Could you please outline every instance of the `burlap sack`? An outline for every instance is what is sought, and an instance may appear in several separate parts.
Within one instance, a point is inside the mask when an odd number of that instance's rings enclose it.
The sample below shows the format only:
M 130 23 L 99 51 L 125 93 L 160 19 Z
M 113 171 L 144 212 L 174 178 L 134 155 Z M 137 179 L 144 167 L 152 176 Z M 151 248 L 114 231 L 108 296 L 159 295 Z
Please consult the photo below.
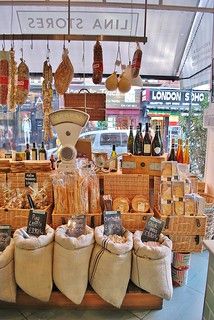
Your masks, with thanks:
M 94 230 L 87 226 L 86 229 L 86 235 L 83 235 L 77 238 L 67 236 L 66 234 L 67 226 L 61 226 L 57 228 L 55 235 L 54 251 L 53 270 L 53 278 L 56 285 L 61 292 L 73 302 L 76 304 L 80 304 L 85 294 L 87 287 L 88 282 L 88 278 L 89 264 L 94 244 Z
M 6 249 L 2 252 L 0 252 L 0 300 L 8 302 L 15 302 L 16 300 L 16 286 L 14 272 L 14 243 L 12 238 L 10 244 L 10 245 L 6 247 Z
M 20 229 L 17 229 L 14 234 L 15 250 L 15 274 L 16 282 L 22 290 L 31 296 L 37 299 L 44 301 L 48 301 L 50 297 L 52 289 L 52 268 L 53 250 L 54 230 L 47 225 L 46 228 L 46 235 L 42 235 L 38 237 L 31 237 L 28 239 L 24 239 Z M 23 229 L 26 231 L 26 228 Z
M 133 246 L 133 237 L 132 233 L 126 230 L 123 235 L 128 239 L 125 243 L 115 243 L 108 238 L 107 236 L 103 235 L 104 229 L 103 225 L 95 228 L 95 237 L 96 243 L 92 255 L 89 272 L 89 281 L 92 287 L 99 296 L 109 303 L 119 308 L 123 301 L 127 288 L 130 277 L 131 267 L 131 250 Z
M 146 242 L 142 242 L 141 239 L 142 231 L 136 231 L 134 235 L 134 248 L 133 253 L 132 268 L 131 279 L 134 284 L 150 293 L 158 296 L 162 298 L 167 300 L 171 299 L 173 292 L 171 273 L 171 252 L 172 244 L 171 240 L 167 237 L 162 235 L 160 237 L 160 245 L 154 246 L 149 246 Z

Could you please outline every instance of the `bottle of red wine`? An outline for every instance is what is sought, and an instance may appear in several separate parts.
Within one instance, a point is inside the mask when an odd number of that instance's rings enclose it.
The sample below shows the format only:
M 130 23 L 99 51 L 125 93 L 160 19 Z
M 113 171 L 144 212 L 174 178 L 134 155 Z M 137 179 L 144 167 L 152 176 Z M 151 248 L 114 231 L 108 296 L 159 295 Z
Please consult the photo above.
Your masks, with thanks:
M 141 130 L 139 124 L 137 127 L 136 137 L 135 135 L 134 144 L 134 155 L 141 155 L 142 153 L 142 134 L 140 130 Z
M 151 149 L 152 156 L 161 156 L 163 153 L 163 146 L 160 130 L 160 126 L 158 125 L 156 125 L 156 129 L 154 138 L 152 142 Z
M 167 159 L 169 161 L 177 161 L 176 153 L 175 148 L 175 140 L 176 139 L 172 138 L 171 147 L 171 149 Z
M 151 138 L 149 132 L 149 123 L 146 123 L 146 128 L 145 135 L 143 141 L 143 155 L 146 156 L 150 156 L 151 154 Z

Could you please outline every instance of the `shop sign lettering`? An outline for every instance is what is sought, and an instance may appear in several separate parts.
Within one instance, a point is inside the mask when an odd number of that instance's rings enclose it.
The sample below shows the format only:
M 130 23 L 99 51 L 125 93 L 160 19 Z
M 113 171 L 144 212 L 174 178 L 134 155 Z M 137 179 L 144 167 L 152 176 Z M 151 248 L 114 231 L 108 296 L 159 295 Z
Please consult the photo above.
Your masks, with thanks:
M 132 28 L 132 35 L 137 35 L 138 17 L 139 13 L 133 13 L 132 17 L 130 13 L 110 12 L 94 12 L 76 11 L 72 11 L 70 21 L 70 34 L 83 34 L 96 35 L 100 34 L 105 35 L 127 35 Z M 40 34 L 66 34 L 68 30 L 68 17 L 66 11 L 43 11 L 45 12 L 37 11 L 17 11 L 18 18 L 20 27 L 22 33 L 29 34 L 33 33 Z
M 195 91 L 167 89 L 154 89 L 152 88 L 143 90 L 142 95 L 142 101 L 146 101 L 150 103 L 151 104 L 174 104 L 189 105 L 190 103 L 199 105 L 202 102 L 208 97 L 208 92 L 204 91 Z

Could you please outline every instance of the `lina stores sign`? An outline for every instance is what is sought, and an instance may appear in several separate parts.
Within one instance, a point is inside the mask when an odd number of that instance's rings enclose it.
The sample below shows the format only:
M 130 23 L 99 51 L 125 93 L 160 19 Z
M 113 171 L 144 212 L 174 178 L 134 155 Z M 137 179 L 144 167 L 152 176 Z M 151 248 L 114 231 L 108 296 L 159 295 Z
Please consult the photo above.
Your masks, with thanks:
M 181 90 L 167 89 L 162 89 L 151 88 L 143 90 L 142 91 L 142 102 L 146 102 L 153 105 L 157 104 L 174 105 L 190 105 L 191 102 L 192 104 L 193 105 L 200 105 L 200 103 L 204 101 L 208 96 L 208 92 L 206 91 Z
M 132 35 L 137 35 L 137 30 L 139 15 L 138 13 L 106 12 L 100 12 L 72 11 L 70 21 L 70 30 L 71 34 L 84 34 L 95 35 L 99 34 L 106 35 L 125 35 L 132 30 Z M 67 11 L 17 11 L 17 14 L 21 32 L 27 34 L 37 33 L 38 34 L 67 34 L 68 20 Z

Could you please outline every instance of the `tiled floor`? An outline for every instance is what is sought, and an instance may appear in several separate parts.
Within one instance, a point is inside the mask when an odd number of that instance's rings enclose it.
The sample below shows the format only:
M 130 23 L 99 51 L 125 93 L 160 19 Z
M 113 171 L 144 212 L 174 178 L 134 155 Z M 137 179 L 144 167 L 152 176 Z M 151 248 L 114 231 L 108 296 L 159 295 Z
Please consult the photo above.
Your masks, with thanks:
M 105 310 L 101 311 L 92 310 L 80 311 L 76 311 L 61 309 L 38 310 L 34 309 L 0 309 L 0 320 L 99 320 L 112 320 L 116 319 L 125 320 L 135 320 L 139 319 L 150 320 L 202 320 L 202 314 L 204 295 L 206 280 L 208 260 L 208 252 L 205 251 L 200 254 L 192 254 L 191 261 L 191 268 L 189 272 L 187 285 L 182 287 L 175 288 L 172 300 L 168 301 L 164 301 L 163 309 L 158 311 L 140 310 L 132 310 L 128 311 L 120 310 L 109 311 Z

